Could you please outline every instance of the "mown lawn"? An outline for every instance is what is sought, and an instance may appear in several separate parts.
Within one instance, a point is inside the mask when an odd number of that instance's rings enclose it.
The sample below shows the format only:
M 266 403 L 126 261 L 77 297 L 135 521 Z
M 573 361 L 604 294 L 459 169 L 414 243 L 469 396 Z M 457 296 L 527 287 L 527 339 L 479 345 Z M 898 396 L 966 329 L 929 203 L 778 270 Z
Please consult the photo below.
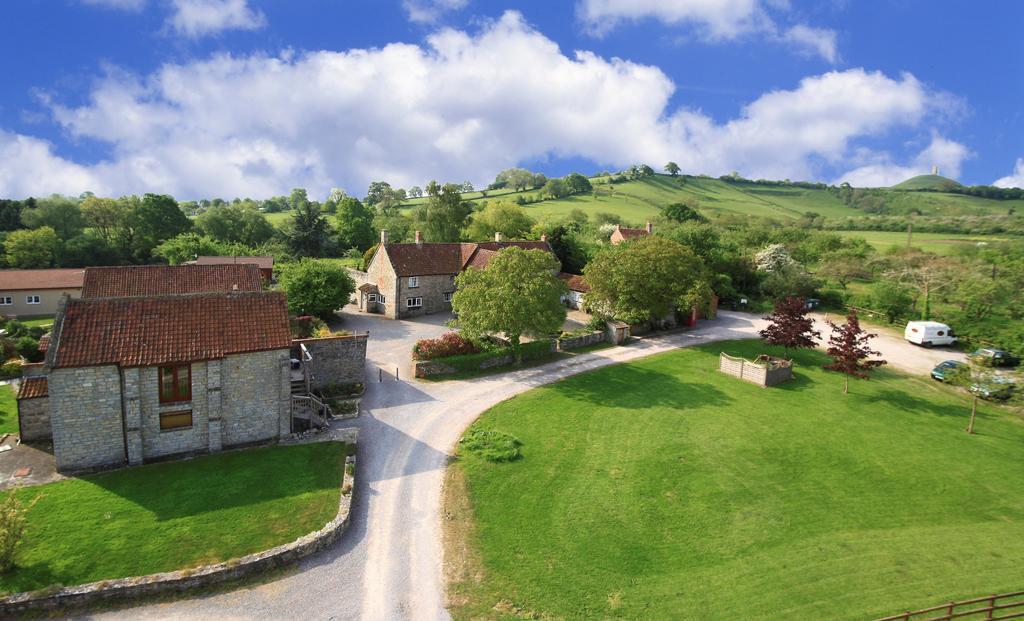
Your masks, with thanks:
M 844 397 L 841 377 L 821 370 L 821 353 L 798 353 L 795 382 L 767 390 L 717 372 L 719 350 L 749 358 L 766 350 L 757 342 L 743 340 L 686 349 L 573 377 L 520 395 L 486 412 L 474 427 L 509 433 L 521 441 L 521 460 L 492 464 L 464 450 L 447 477 L 457 485 L 446 490 L 446 545 L 454 618 L 553 618 L 736 619 L 865 619 L 956 599 L 1020 589 L 1024 574 L 1024 422 L 1018 415 L 983 405 L 975 436 L 966 435 L 967 403 L 946 387 L 885 370 L 869 382 L 856 382 Z
M 18 490 L 20 499 L 41 498 L 31 511 L 25 541 L 17 556 L 17 567 L 10 574 L 0 575 L 0 590 L 10 592 L 36 589 L 57 584 L 68 586 L 88 582 L 185 568 L 227 560 L 288 542 L 325 525 L 337 512 L 346 445 L 333 442 L 228 452 L 190 460 L 151 465 Z
M 19 433 L 17 405 L 14 392 L 10 384 L 0 385 L 0 434 L 7 433 Z

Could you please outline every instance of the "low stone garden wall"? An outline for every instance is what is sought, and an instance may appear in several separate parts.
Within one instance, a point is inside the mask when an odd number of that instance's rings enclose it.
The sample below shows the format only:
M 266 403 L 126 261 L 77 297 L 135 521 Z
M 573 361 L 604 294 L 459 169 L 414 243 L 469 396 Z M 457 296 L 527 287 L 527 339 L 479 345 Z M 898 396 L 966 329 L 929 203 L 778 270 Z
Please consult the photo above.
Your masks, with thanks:
M 170 572 L 102 581 L 54 590 L 48 589 L 19 593 L 0 599 L 0 617 L 6 618 L 15 617 L 31 611 L 47 611 L 94 606 L 103 602 L 142 599 L 156 595 L 175 592 L 179 593 L 254 576 L 272 569 L 286 566 L 326 548 L 335 542 L 347 530 L 355 481 L 355 455 L 349 455 L 346 459 L 342 480 L 338 511 L 335 517 L 320 529 L 299 538 L 292 542 L 246 556 L 207 566 Z M 297 444 L 310 442 L 335 441 L 355 444 L 357 437 L 355 430 L 338 430 L 330 432 L 297 434 L 281 440 L 281 444 Z
M 412 364 L 412 375 L 417 378 L 426 378 L 442 376 L 462 372 L 468 372 L 481 371 L 511 365 L 516 361 L 512 350 L 502 348 L 498 350 L 422 361 L 414 360 Z M 520 346 L 520 354 L 525 361 L 541 358 L 549 356 L 556 351 L 557 342 L 553 339 L 526 343 Z
M 558 339 L 558 349 L 562 351 L 566 351 L 591 345 L 607 341 L 608 335 L 606 331 L 595 331 L 590 333 Z

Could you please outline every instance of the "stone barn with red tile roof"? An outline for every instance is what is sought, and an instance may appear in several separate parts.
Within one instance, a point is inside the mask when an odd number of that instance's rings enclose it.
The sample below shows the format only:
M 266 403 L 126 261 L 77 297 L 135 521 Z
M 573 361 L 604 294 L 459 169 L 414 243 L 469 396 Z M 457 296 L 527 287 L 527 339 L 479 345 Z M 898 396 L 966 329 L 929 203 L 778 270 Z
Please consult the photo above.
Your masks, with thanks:
M 237 292 L 137 297 L 67 299 L 59 311 L 46 355 L 46 387 L 57 468 L 62 471 L 76 471 L 138 464 L 165 456 L 209 452 L 228 447 L 273 441 L 292 432 L 290 348 L 292 344 L 285 295 L 271 292 Z
M 649 220 L 643 229 L 622 228 L 619 224 L 615 224 L 615 229 L 610 238 L 610 244 L 617 245 L 629 241 L 641 238 L 651 234 L 653 229 L 652 224 Z

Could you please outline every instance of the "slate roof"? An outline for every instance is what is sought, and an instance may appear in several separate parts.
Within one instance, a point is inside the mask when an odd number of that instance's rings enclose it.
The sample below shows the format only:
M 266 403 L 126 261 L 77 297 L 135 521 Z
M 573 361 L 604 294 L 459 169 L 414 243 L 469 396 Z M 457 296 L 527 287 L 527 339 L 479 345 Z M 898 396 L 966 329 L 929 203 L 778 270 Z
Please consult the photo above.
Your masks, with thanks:
M 385 248 L 394 270 L 399 277 L 456 274 L 468 267 L 484 268 L 498 251 L 507 247 L 515 246 L 527 249 L 538 249 L 552 252 L 550 245 L 542 241 L 507 241 L 501 242 L 466 243 L 415 243 L 387 244 Z
M 253 264 L 264 270 L 272 270 L 274 266 L 274 258 L 271 256 L 198 256 L 194 262 L 198 265 L 212 265 L 235 264 L 241 265 L 248 264 Z
M 263 280 L 258 267 L 252 264 L 192 265 L 169 266 L 163 265 L 137 266 L 101 267 L 86 267 L 82 298 L 124 297 L 207 293 L 225 293 L 233 291 L 262 291 Z
M 587 294 L 590 290 L 590 286 L 584 282 L 583 276 L 562 272 L 557 276 L 567 283 L 569 290 Z
M 24 377 L 20 382 L 19 389 L 16 398 L 18 400 L 47 397 L 48 395 L 48 379 L 44 376 Z
M 0 291 L 38 290 L 45 289 L 79 289 L 83 287 L 84 270 L 80 268 L 60 269 L 14 269 L 0 270 Z
M 230 294 L 214 293 L 157 297 L 70 299 L 56 326 L 47 361 L 51 368 L 90 366 L 114 364 L 124 367 L 133 367 L 220 359 L 227 355 L 290 348 L 291 340 L 285 295 L 277 292 L 243 292 Z

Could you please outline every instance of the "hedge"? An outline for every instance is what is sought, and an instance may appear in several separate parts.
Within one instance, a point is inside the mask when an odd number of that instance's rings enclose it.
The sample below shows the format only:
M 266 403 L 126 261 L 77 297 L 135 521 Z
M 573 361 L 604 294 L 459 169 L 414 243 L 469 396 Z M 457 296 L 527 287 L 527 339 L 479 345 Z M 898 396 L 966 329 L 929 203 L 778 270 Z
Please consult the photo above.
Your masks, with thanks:
M 485 367 L 485 363 L 492 360 L 498 360 L 504 357 L 514 355 L 514 348 L 507 347 L 471 354 L 459 355 L 442 358 L 437 360 L 450 366 L 458 372 L 478 370 Z M 519 348 L 520 355 L 523 361 L 535 360 L 553 355 L 551 340 L 545 339 L 522 344 Z M 495 364 L 490 366 L 501 366 L 501 364 Z

